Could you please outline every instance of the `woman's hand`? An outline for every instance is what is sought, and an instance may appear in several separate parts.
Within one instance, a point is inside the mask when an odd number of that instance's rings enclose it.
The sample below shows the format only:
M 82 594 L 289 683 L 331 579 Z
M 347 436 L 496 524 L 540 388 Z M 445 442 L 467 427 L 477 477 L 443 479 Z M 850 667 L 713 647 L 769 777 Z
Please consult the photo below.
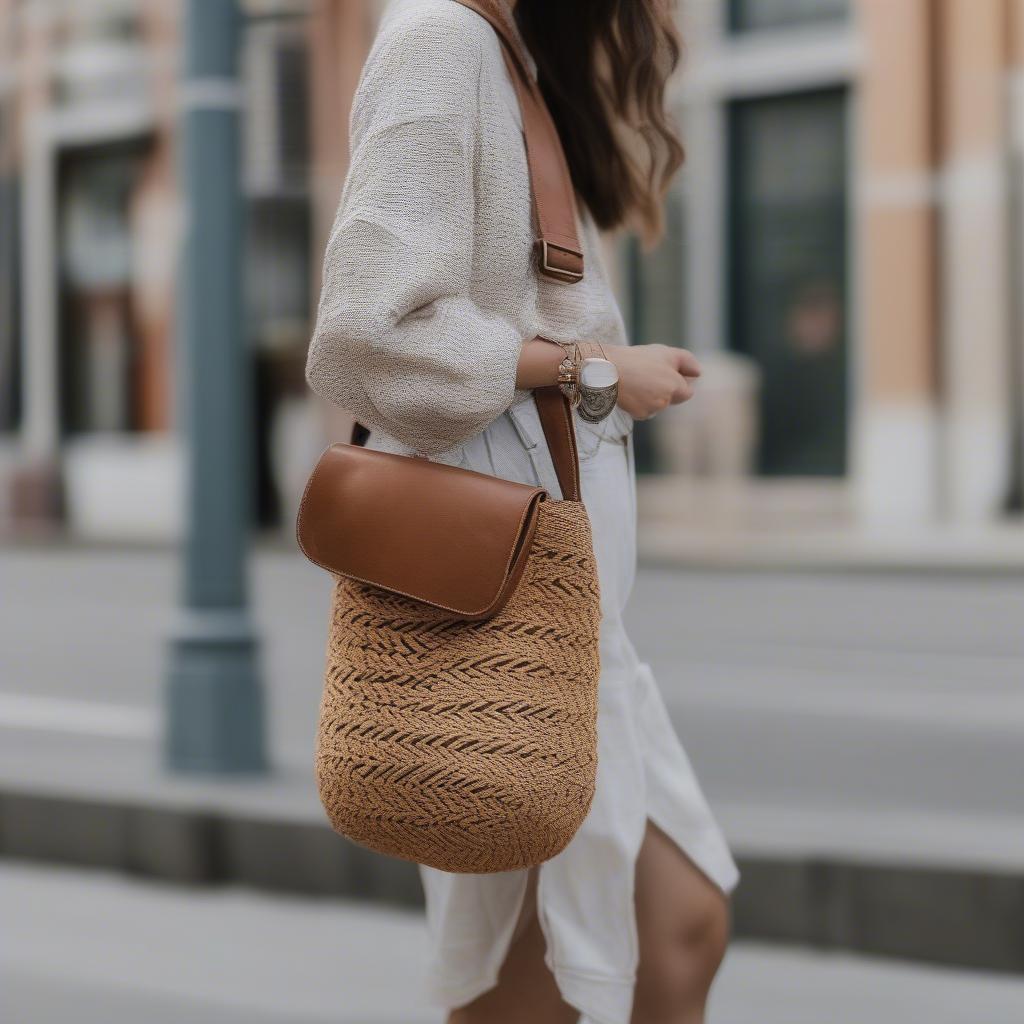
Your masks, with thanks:
M 670 406 L 687 402 L 694 394 L 693 381 L 701 375 L 699 363 L 690 351 L 658 344 L 621 347 L 609 345 L 606 349 L 607 358 L 615 364 L 619 373 L 619 406 L 637 420 L 650 419 Z

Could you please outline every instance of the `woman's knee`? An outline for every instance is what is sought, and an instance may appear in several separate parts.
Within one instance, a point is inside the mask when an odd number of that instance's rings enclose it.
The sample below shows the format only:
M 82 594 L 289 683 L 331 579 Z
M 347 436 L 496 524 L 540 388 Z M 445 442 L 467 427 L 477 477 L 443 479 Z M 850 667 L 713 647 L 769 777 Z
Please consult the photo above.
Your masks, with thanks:
M 726 952 L 730 931 L 730 918 L 728 900 L 719 892 L 709 892 L 706 898 L 687 907 L 669 930 L 655 941 L 646 943 L 641 958 L 637 979 L 634 1020 L 638 1024 L 681 1024 L 700 1020 L 712 984 Z
M 672 969 L 696 981 L 706 980 L 709 985 L 722 961 L 728 944 L 730 929 L 730 917 L 728 900 L 720 892 L 707 892 L 707 896 L 691 907 L 680 918 L 677 929 L 666 944 L 670 959 L 676 966 Z
M 699 974 L 706 978 L 709 987 L 724 958 L 730 937 L 731 919 L 729 902 L 724 895 L 717 891 L 710 894 L 706 903 L 688 924 L 680 938 L 680 945 Z

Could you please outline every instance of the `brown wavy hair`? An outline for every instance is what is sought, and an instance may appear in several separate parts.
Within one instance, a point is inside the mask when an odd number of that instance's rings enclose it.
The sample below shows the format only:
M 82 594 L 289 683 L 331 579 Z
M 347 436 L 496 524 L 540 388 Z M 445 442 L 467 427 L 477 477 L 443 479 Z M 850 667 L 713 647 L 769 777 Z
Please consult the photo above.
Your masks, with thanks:
M 540 84 L 561 136 L 576 188 L 597 224 L 605 230 L 629 224 L 652 241 L 660 235 L 663 227 L 663 197 L 684 158 L 684 150 L 666 109 L 667 84 L 681 57 L 681 42 L 674 22 L 672 0 L 519 0 L 514 13 L 525 42 L 537 63 Z

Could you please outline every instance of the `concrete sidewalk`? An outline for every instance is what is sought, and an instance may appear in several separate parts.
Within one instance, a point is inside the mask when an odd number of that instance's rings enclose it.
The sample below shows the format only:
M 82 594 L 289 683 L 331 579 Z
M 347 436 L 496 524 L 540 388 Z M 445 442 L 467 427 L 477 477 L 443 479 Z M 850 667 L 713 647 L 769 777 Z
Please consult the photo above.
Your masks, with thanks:
M 0 894 L 7 934 L 18 938 L 0 945 L 1 1006 L 6 1020 L 39 1024 L 180 1024 L 440 1024 L 440 1015 L 426 1006 L 421 992 L 429 953 L 421 917 L 332 901 L 283 899 L 235 890 L 199 892 L 133 882 L 106 875 L 0 866 Z M 932 969 L 847 956 L 832 956 L 739 943 L 731 950 L 713 997 L 708 1024 L 1016 1024 L 1024 1018 L 1024 980 L 963 971 Z
M 925 572 L 930 574 L 993 573 L 1024 577 L 1024 520 L 1011 518 L 975 524 L 865 524 L 857 520 L 856 500 L 846 483 L 819 479 L 794 480 L 746 478 L 713 480 L 659 475 L 640 477 L 638 495 L 641 521 L 640 556 L 650 564 L 688 568 L 788 571 Z

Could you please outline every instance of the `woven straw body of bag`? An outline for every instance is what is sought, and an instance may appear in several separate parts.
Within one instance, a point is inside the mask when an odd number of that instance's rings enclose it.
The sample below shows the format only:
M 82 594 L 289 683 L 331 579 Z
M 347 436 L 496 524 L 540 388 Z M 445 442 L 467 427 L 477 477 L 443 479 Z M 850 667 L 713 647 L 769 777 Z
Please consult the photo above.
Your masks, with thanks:
M 430 462 L 339 445 L 327 450 L 310 479 L 299 515 L 299 539 L 306 556 L 336 575 L 315 763 L 320 796 L 335 830 L 379 852 L 457 873 L 495 872 L 534 866 L 561 852 L 581 825 L 593 799 L 597 760 L 600 598 L 589 520 L 579 497 L 579 476 L 570 413 L 560 393 L 536 394 L 546 435 L 562 446 L 552 451 L 567 500 L 553 501 L 544 490 Z
M 440 609 L 370 586 L 343 579 L 336 585 L 316 759 L 321 798 L 335 830 L 383 853 L 454 872 L 497 872 L 539 864 L 564 849 L 588 813 L 595 785 L 599 615 L 597 580 L 586 513 L 579 502 L 542 502 L 532 545 L 520 583 L 500 614 L 479 623 L 454 620 Z
M 306 556 L 336 576 L 315 766 L 321 798 L 334 829 L 371 849 L 450 872 L 484 873 L 536 866 L 564 849 L 586 817 L 593 798 L 596 772 L 600 602 L 590 526 L 581 496 L 572 411 L 557 387 L 535 391 L 539 415 L 564 500 L 554 501 L 543 489 L 412 458 L 336 444 L 325 452 L 310 479 L 299 513 L 298 538 Z M 575 194 L 558 134 L 501 0 L 458 0 L 491 22 L 503 42 L 505 58 L 520 103 L 538 234 L 538 273 L 568 286 L 583 279 L 584 261 L 575 215 Z

